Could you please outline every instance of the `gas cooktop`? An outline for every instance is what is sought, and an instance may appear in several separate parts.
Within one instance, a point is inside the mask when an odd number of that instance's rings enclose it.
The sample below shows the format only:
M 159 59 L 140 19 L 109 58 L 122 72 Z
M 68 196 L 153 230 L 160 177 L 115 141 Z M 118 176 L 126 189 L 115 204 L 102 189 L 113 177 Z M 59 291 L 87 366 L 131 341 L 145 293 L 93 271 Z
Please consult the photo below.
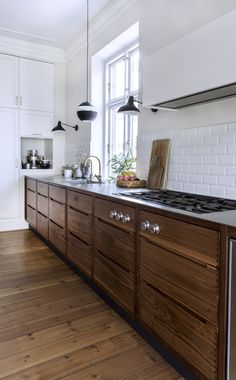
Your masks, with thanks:
M 128 198 L 132 198 L 144 201 L 162 205 L 179 209 L 196 213 L 200 214 L 207 213 L 232 210 L 236 210 L 236 200 L 233 200 L 221 198 L 207 196 L 188 193 L 174 191 L 168 190 L 153 190 L 151 191 L 146 191 L 124 192 L 116 193 L 115 195 L 123 196 Z

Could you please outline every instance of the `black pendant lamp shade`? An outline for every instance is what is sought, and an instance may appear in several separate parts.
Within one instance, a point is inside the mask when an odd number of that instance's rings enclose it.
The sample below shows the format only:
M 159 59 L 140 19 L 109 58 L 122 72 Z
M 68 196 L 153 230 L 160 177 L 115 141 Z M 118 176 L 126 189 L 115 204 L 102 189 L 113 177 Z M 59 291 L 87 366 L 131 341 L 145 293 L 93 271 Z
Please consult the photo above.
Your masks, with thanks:
M 87 10 L 87 36 L 86 57 L 86 101 L 81 103 L 78 107 L 77 115 L 80 120 L 84 122 L 89 122 L 95 120 L 97 113 L 94 106 L 89 103 L 88 98 L 89 77 L 88 71 L 89 69 L 88 59 L 89 55 L 89 0 L 87 0 L 86 6 Z
M 97 111 L 96 111 L 94 106 L 92 105 L 87 101 L 82 103 L 78 106 L 78 108 L 77 115 L 80 120 L 85 122 L 89 122 L 95 120 L 95 119 L 97 115 Z
M 57 124 L 52 130 L 52 132 L 60 131 L 65 132 L 65 129 L 61 126 L 64 125 L 70 127 L 74 129 L 76 130 L 74 131 L 78 131 L 78 125 L 73 126 L 65 123 L 63 123 L 60 121 L 59 120 Z
M 119 108 L 117 112 L 126 114 L 131 115 L 137 115 L 141 112 L 140 111 L 134 104 L 134 100 L 135 101 L 133 96 L 130 96 L 128 100 L 127 104 L 124 105 Z

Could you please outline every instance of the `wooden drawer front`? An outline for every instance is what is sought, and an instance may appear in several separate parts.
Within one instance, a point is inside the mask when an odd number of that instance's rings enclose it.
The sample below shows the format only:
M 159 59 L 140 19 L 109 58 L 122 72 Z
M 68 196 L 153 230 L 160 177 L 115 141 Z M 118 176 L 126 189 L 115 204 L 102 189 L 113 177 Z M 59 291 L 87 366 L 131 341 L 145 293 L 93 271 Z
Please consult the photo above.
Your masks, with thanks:
M 37 184 L 37 190 L 38 194 L 40 194 L 46 197 L 48 197 L 48 194 L 49 188 L 48 184 L 41 182 L 38 181 Z
M 27 192 L 27 204 L 31 206 L 32 208 L 36 209 L 36 192 L 34 192 L 28 189 Z
M 36 192 L 36 180 L 31 179 L 27 178 L 27 189 L 31 189 L 29 190 Z
M 49 219 L 49 241 L 64 254 L 66 253 L 66 231 L 65 229 L 60 227 L 51 221 Z
M 27 219 L 28 223 L 34 227 L 36 227 L 36 210 L 32 208 L 29 206 L 27 206 Z
M 140 285 L 139 318 L 146 326 L 172 349 L 182 356 L 183 360 L 197 369 L 205 376 L 204 379 L 216 379 L 217 361 L 217 331 L 216 327 L 202 321 L 186 311 L 179 306 L 162 295 L 146 283 L 141 280 Z
M 219 288 L 219 276 L 218 269 L 200 265 L 152 244 L 141 238 L 140 245 L 140 274 L 141 278 L 147 281 L 167 295 L 174 299 L 205 319 L 218 325 L 218 310 Z
M 159 234 L 152 234 L 147 231 L 140 231 L 140 234 L 144 236 L 149 240 L 151 240 L 161 246 L 197 262 L 205 264 L 209 264 L 214 266 L 218 266 L 220 247 L 220 233 L 213 230 L 163 216 L 143 211 L 140 218 L 141 222 L 147 220 L 151 223 L 155 223 L 160 226 L 160 230 Z
M 68 230 L 81 239 L 85 242 L 89 244 L 91 240 L 91 216 L 87 215 L 75 210 L 68 207 L 68 219 L 67 217 L 68 223 Z
M 48 215 L 48 198 L 39 194 L 38 193 L 37 200 L 37 210 L 42 214 L 47 217 Z
M 37 215 L 37 228 L 38 232 L 42 235 L 47 239 L 48 237 L 48 218 L 38 212 Z
M 130 272 L 126 271 L 116 264 L 103 256 L 96 251 L 95 255 L 94 272 L 94 278 L 97 283 L 119 304 L 131 313 L 134 314 L 134 302 L 135 298 L 134 285 L 134 274 Z
M 96 249 L 103 253 L 104 255 L 109 257 L 124 268 L 133 272 L 134 272 L 135 252 L 135 239 L 134 235 L 125 231 L 120 230 L 117 228 L 104 223 L 96 218 L 95 221 L 95 245 Z
M 69 232 L 68 236 L 67 257 L 80 269 L 90 277 L 91 277 L 91 263 L 92 265 L 91 256 L 91 250 L 89 245 L 83 242 L 77 238 Z
M 95 216 L 102 219 L 106 220 L 115 225 L 119 226 L 128 230 L 134 231 L 135 227 L 135 209 L 131 207 L 121 204 L 101 199 L 97 198 L 95 200 Z M 124 214 L 128 214 L 130 217 L 130 222 L 128 223 L 122 223 L 122 221 L 118 221 L 115 219 L 110 217 L 110 212 L 112 211 L 115 210 Z
M 49 216 L 50 220 L 54 221 L 55 223 L 64 228 L 65 226 L 65 205 L 55 202 L 54 201 L 50 199 L 49 202 Z
M 68 191 L 68 205 L 77 210 L 81 211 L 85 213 L 90 214 L 92 213 L 92 197 L 88 195 L 87 195 L 72 191 Z
M 49 186 L 49 197 L 54 200 L 60 203 L 65 204 L 66 198 L 66 190 L 62 188 L 50 185 Z

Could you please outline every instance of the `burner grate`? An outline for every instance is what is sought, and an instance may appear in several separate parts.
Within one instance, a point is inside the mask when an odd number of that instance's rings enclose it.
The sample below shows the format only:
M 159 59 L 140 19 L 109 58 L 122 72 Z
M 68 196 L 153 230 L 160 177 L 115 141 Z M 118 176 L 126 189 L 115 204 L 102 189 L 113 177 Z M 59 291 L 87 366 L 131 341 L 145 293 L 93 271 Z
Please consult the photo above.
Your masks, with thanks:
M 201 214 L 206 213 L 218 212 L 223 211 L 236 210 L 236 200 L 226 199 L 195 194 L 178 192 L 169 190 L 153 190 L 155 191 L 126 192 L 122 192 L 114 194 L 116 195 L 124 196 L 128 198 L 132 198 L 140 200 L 147 202 L 154 203 L 183 210 Z

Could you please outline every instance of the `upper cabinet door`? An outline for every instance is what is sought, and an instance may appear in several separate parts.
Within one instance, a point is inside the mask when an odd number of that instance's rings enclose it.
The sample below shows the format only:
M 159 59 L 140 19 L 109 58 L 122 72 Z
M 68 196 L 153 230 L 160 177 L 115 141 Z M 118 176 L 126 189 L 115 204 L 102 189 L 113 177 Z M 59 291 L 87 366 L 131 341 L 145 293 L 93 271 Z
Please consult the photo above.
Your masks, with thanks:
M 1 54 L 0 55 L 0 107 L 12 107 L 17 108 L 18 94 L 18 58 L 9 55 Z
M 29 59 L 19 58 L 19 93 L 20 97 L 19 102 L 20 108 L 29 110 L 40 111 L 54 112 L 54 65 L 52 64 L 38 61 L 34 61 Z

